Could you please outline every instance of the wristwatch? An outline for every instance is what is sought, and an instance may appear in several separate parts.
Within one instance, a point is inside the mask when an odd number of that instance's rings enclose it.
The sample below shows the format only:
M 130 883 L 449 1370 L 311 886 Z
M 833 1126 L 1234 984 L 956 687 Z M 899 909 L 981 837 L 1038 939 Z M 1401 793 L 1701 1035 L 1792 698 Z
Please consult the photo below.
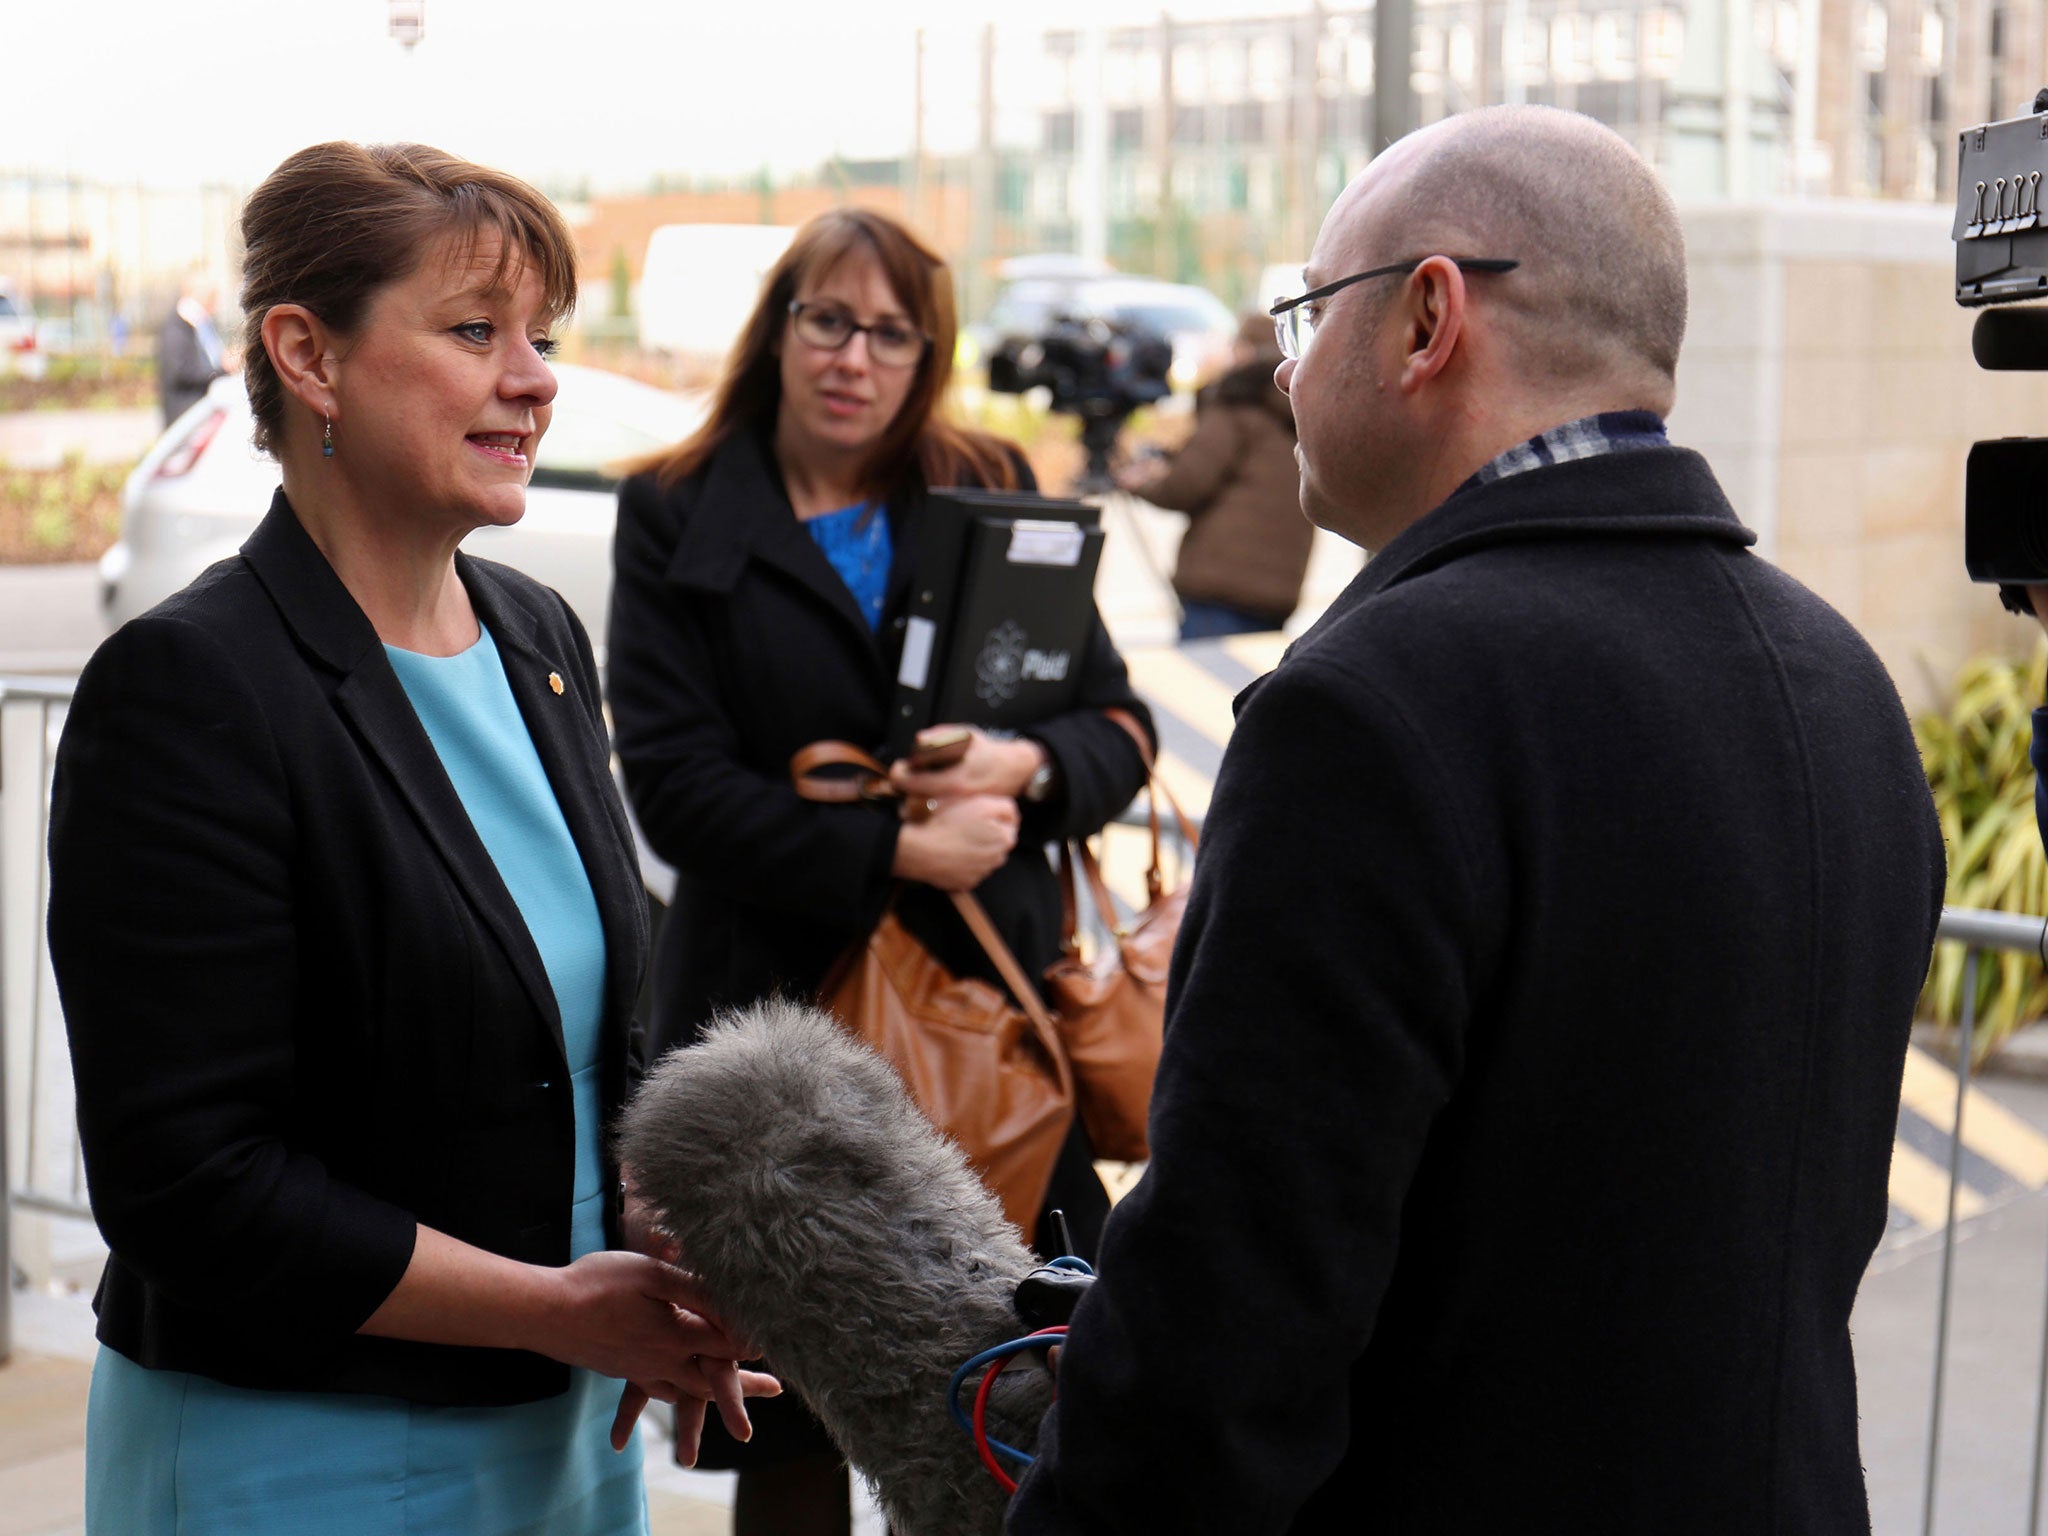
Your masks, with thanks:
M 1057 774 L 1051 755 L 1047 753 L 1029 778 L 1018 798 L 1030 803 L 1042 803 L 1050 797 L 1056 781 Z

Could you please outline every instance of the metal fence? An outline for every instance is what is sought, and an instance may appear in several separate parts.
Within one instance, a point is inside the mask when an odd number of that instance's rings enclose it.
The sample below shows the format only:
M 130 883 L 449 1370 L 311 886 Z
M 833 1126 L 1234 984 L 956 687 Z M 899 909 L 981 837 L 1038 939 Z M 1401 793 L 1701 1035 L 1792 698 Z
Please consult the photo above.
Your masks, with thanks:
M 0 1311 L 0 1360 L 11 1350 L 13 1278 L 18 1269 L 35 1279 L 46 1278 L 47 1253 L 16 1250 L 12 1209 L 90 1218 L 75 1123 L 69 1058 L 43 931 L 47 897 L 45 842 L 49 790 L 55 747 L 74 687 L 69 679 L 0 679 L 0 1133 L 5 1152 L 5 1179 L 0 1181 Z

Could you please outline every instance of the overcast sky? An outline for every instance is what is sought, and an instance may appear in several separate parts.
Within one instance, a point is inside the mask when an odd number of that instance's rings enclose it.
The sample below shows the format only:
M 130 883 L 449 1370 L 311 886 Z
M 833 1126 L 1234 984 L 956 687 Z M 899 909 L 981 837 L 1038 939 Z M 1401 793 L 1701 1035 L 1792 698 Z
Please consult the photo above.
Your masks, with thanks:
M 973 56 L 980 25 L 993 15 L 1006 30 L 1028 8 L 1030 27 L 1001 34 L 1012 72 L 998 83 L 999 104 L 1013 121 L 1034 109 L 1033 38 L 1046 27 L 1155 20 L 1161 0 L 1034 0 L 1028 7 L 983 0 L 426 0 L 426 39 L 409 54 L 388 37 L 389 0 L 29 0 L 6 4 L 6 86 L 0 90 L 0 170 L 37 169 L 118 181 L 253 183 L 292 150 L 328 138 L 421 140 L 544 181 L 589 177 L 597 187 L 639 187 L 655 172 L 714 175 L 806 167 L 835 152 L 856 158 L 903 153 L 912 139 L 914 29 L 927 26 L 928 144 L 936 151 L 965 146 L 973 131 Z M 1301 0 L 1171 0 L 1177 17 L 1249 16 L 1299 11 Z

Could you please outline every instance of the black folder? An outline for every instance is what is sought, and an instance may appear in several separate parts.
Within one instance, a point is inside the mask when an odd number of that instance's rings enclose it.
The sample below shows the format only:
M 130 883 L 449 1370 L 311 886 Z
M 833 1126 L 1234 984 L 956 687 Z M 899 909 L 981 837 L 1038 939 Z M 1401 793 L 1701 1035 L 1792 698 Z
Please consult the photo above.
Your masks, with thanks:
M 1087 503 L 1014 492 L 950 489 L 931 493 L 924 508 L 904 643 L 883 755 L 893 758 L 908 754 L 918 731 L 933 723 L 961 723 L 1014 732 L 1072 708 L 1080 690 L 1083 653 L 1094 617 L 1093 588 L 1103 540 L 1095 508 Z

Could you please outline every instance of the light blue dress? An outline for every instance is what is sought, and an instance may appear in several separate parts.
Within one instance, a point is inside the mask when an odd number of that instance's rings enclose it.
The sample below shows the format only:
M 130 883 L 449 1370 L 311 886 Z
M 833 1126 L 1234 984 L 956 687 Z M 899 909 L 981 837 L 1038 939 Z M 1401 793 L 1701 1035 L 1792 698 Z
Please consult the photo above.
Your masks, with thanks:
M 251 1391 L 185 1373 L 147 1370 L 102 1347 L 93 1374 L 87 1429 L 87 1530 L 90 1536 L 522 1536 L 644 1536 L 647 1524 L 640 1440 L 614 1454 L 607 1439 L 622 1385 L 579 1369 L 565 1395 L 514 1407 L 450 1408 L 364 1395 Z M 391 663 L 540 951 L 560 1009 L 574 1087 L 577 1148 L 571 1242 L 574 1256 L 604 1248 L 598 1057 L 606 954 L 598 909 L 578 852 L 514 700 L 492 637 L 486 629 L 477 644 L 455 657 L 436 658 L 386 647 Z

